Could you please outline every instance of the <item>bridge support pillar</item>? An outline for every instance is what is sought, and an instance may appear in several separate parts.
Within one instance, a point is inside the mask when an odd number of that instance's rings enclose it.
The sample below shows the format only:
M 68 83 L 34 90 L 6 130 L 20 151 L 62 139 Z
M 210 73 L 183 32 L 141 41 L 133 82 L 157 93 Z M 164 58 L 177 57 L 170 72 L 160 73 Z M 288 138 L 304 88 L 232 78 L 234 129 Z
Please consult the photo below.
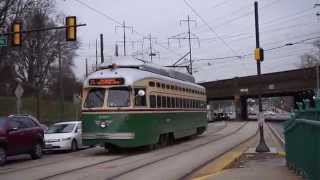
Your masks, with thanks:
M 238 95 L 237 94 L 234 98 L 235 111 L 236 115 L 236 117 L 235 115 L 236 120 L 247 120 L 247 98 L 243 97 L 241 97 Z
M 247 120 L 248 118 L 247 102 L 247 98 L 243 97 L 240 98 L 241 108 L 241 120 Z

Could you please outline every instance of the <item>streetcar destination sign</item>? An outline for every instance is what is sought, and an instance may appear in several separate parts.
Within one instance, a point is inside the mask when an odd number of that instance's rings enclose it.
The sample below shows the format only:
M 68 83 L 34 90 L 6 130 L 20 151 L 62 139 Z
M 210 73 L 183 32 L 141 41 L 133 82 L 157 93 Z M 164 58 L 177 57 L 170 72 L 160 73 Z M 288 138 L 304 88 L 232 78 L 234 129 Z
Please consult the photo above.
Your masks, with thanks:
M 124 79 L 122 78 L 106 78 L 102 79 L 90 79 L 89 81 L 89 85 L 96 86 L 112 85 L 120 85 L 124 84 Z

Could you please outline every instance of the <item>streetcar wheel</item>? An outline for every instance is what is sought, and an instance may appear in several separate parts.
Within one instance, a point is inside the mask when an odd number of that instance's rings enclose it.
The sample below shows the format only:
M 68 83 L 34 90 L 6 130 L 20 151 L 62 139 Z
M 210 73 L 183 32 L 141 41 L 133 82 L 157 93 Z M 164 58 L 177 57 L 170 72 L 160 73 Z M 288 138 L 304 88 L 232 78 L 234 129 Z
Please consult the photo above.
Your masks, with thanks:
M 197 135 L 200 135 L 205 132 L 206 128 L 204 127 L 198 127 L 197 130 Z
M 153 144 L 145 146 L 145 150 L 148 151 L 152 151 L 158 148 L 157 147 L 155 144 Z
M 164 147 L 164 146 L 168 145 L 168 141 L 169 137 L 168 134 L 161 134 L 159 138 L 158 144 L 160 147 Z
M 108 152 L 113 154 L 118 153 L 120 152 L 120 148 L 119 148 L 116 146 L 111 144 L 107 144 L 106 143 L 105 148 Z

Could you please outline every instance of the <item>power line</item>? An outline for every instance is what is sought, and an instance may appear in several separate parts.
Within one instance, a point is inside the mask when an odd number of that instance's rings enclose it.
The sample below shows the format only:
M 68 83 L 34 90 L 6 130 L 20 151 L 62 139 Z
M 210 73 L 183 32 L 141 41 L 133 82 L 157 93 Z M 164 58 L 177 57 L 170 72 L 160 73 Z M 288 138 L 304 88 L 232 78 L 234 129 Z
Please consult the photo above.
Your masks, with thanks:
M 272 51 L 294 45 L 304 43 L 304 42 L 316 39 L 320 39 L 320 36 L 315 36 L 317 37 L 308 38 L 294 42 L 285 43 L 284 45 L 274 47 L 266 49 L 265 52 Z M 200 58 L 196 60 L 193 61 L 213 61 L 217 60 L 232 59 L 238 59 L 253 55 L 253 53 L 246 53 L 248 54 L 244 54 L 240 56 L 227 56 L 223 57 L 209 58 Z M 181 65 L 180 63 L 179 65 Z
M 98 14 L 99 14 L 111 21 L 119 25 L 122 25 L 122 23 L 114 18 L 99 10 L 95 8 L 80 0 L 75 0 L 75 1 L 91 10 L 97 13 Z M 157 45 L 163 49 L 164 49 L 168 51 L 177 56 L 181 56 L 180 54 L 174 51 L 173 50 L 155 42 L 156 46 Z M 136 35 L 137 34 L 142 37 L 144 36 L 143 34 L 135 30 L 133 31 Z
M 216 29 L 223 27 L 223 26 L 233 22 L 237 20 L 248 16 L 252 14 L 253 10 L 253 9 L 249 11 L 244 14 L 237 16 L 224 22 L 219 24 L 219 25 L 216 26 Z M 237 12 L 241 12 L 242 9 L 247 9 L 247 7 L 250 7 L 249 2 L 248 5 L 247 5 L 236 10 L 228 14 L 233 14 Z M 281 1 L 279 0 L 276 0 L 272 1 L 272 2 L 265 5 L 260 8 L 260 9 L 268 7 L 274 4 L 278 1 Z M 221 17 L 217 18 L 214 19 L 221 19 Z
M 96 9 L 91 6 L 90 6 L 87 4 L 79 0 L 74 0 L 77 2 L 81 4 L 89 9 L 90 9 L 95 12 L 103 16 L 111 21 L 112 21 L 117 24 L 120 25 L 121 25 L 123 24 L 119 21 L 118 21 L 110 16 Z
M 189 2 L 186 1 L 188 0 L 184 0 L 185 4 L 192 10 L 194 14 L 200 18 L 202 22 L 206 24 L 206 25 L 210 30 L 211 31 L 222 41 L 225 46 L 229 48 L 232 53 L 236 55 L 237 53 L 236 51 L 227 44 L 225 40 L 221 38 L 218 34 L 204 19 L 189 3 Z

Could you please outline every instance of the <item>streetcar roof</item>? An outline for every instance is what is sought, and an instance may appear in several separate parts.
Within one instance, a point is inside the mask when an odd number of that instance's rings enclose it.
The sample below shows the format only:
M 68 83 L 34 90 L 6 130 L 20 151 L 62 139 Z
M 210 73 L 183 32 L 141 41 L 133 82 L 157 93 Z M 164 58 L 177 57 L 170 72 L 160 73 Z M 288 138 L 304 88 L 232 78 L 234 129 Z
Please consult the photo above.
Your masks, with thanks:
M 114 78 L 124 78 L 125 80 L 124 85 L 128 85 L 129 86 L 133 84 L 134 82 L 145 79 L 150 78 L 156 79 L 168 82 L 177 84 L 177 83 L 191 87 L 195 87 L 199 88 L 204 89 L 203 87 L 192 82 L 185 81 L 177 79 L 163 75 L 144 70 L 138 68 L 142 66 L 140 65 L 145 65 L 146 63 L 140 62 L 136 60 L 133 58 L 124 58 L 120 59 L 117 59 L 117 61 L 113 60 L 116 64 L 115 68 L 110 68 L 110 62 L 108 63 L 101 64 L 100 69 L 100 70 L 93 73 L 88 76 L 84 82 L 84 86 L 89 86 L 89 80 L 91 79 Z M 152 67 L 157 68 L 161 70 L 167 70 L 168 72 L 168 69 L 160 66 L 154 65 L 150 63 L 148 63 L 147 62 L 148 67 Z

